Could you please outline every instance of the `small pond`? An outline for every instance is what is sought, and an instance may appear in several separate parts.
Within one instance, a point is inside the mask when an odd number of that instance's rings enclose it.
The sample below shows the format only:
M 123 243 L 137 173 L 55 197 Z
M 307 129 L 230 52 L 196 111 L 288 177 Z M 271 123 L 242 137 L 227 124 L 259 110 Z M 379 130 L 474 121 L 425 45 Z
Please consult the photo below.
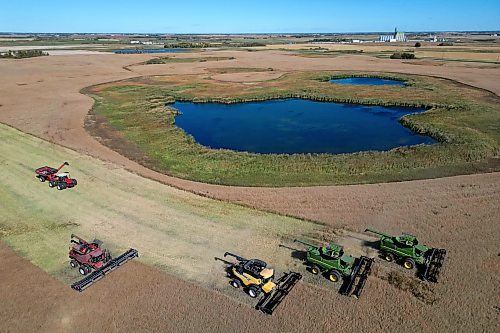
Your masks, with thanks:
M 363 105 L 321 102 L 298 99 L 287 99 L 231 104 L 177 102 L 169 105 L 182 112 L 174 118 L 176 125 L 192 136 L 202 145 L 216 149 L 221 148 L 258 153 L 330 153 L 334 154 L 373 150 L 383 151 L 398 147 L 425 143 L 429 144 L 437 142 L 430 137 L 418 135 L 401 125 L 398 121 L 401 117 L 407 114 L 426 111 L 421 108 L 370 106 Z
M 185 52 L 189 51 L 187 49 L 183 49 L 173 48 L 174 49 L 168 48 L 164 48 L 162 49 L 121 49 L 113 50 L 114 53 L 121 54 L 131 54 L 152 53 L 178 53 Z
M 379 86 L 384 85 L 399 86 L 404 87 L 405 83 L 404 81 L 389 79 L 376 78 L 364 77 L 353 77 L 349 78 L 333 79 L 328 82 L 337 84 L 360 85 L 364 85 Z

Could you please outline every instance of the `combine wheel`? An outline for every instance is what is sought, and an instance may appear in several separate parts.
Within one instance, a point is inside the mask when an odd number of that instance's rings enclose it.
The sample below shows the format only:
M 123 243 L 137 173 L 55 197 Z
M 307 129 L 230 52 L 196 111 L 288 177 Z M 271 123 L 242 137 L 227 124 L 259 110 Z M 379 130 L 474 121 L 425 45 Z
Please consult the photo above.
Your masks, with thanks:
M 241 282 L 238 280 L 233 279 L 233 280 L 230 281 L 230 285 L 235 288 L 236 288 L 236 289 L 241 287 Z
M 66 188 L 66 185 L 64 183 L 60 183 L 57 185 L 57 189 L 60 190 L 62 190 Z
M 87 267 L 82 265 L 81 267 L 80 265 L 79 272 L 80 274 L 84 276 L 85 275 L 88 273 L 88 269 Z
M 78 267 L 78 263 L 77 261 L 73 259 L 73 260 L 70 261 L 70 264 L 71 268 L 75 268 Z
M 413 259 L 409 258 L 405 258 L 403 262 L 403 267 L 408 270 L 412 270 L 415 266 L 415 263 Z
M 45 182 L 45 177 L 41 176 L 39 176 L 39 181 L 41 182 Z
M 394 256 L 392 254 L 388 253 L 384 253 L 383 256 L 383 257 L 386 261 L 390 262 L 394 261 Z
M 255 298 L 259 296 L 260 291 L 259 287 L 255 285 L 251 285 L 248 290 L 248 294 L 251 298 Z
M 56 185 L 51 181 L 49 181 L 49 187 L 52 188 Z
M 320 272 L 320 268 L 316 265 L 312 265 L 310 268 L 311 273 L 315 275 L 319 274 Z
M 331 270 L 329 273 L 329 279 L 330 281 L 335 283 L 341 280 L 341 275 L 338 271 L 334 270 Z

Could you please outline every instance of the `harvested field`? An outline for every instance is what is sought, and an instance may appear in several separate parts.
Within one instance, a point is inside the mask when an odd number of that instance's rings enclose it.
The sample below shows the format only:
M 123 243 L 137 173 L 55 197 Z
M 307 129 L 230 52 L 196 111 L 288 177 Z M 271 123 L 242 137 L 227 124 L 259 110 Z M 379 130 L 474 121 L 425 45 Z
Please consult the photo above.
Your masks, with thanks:
M 153 215 L 143 209 L 122 216 L 119 210 L 131 211 L 131 188 L 127 184 L 139 182 L 133 189 L 150 189 L 160 194 L 153 199 L 165 203 L 173 189 L 137 176 L 133 173 L 207 196 L 322 222 L 335 229 L 341 242 L 359 251 L 359 233 L 367 226 L 393 233 L 404 231 L 415 233 L 426 243 L 447 248 L 449 255 L 441 282 L 433 287 L 430 295 L 417 284 L 397 277 L 387 280 L 390 271 L 402 271 L 381 262 L 369 280 L 361 300 L 347 299 L 330 290 L 330 286 L 307 275 L 272 317 L 265 317 L 252 310 L 242 295 L 197 286 L 183 280 L 190 272 L 163 268 L 170 275 L 145 265 L 147 258 L 131 262 L 82 294 L 76 294 L 66 286 L 1 246 L 0 264 L 12 269 L 0 271 L 0 298 L 10 300 L 0 304 L 0 331 L 68 331 L 67 326 L 82 327 L 85 323 L 90 331 L 170 331 L 174 328 L 180 331 L 233 331 L 244 326 L 251 331 L 277 331 L 302 332 L 306 330 L 407 331 L 409 326 L 420 332 L 492 332 L 497 327 L 498 307 L 496 295 L 500 285 L 498 255 L 500 173 L 496 173 L 387 184 L 270 189 L 216 186 L 185 181 L 151 171 L 96 142 L 83 128 L 84 119 L 92 104 L 91 99 L 78 93 L 86 86 L 143 75 L 208 73 L 208 68 L 224 68 L 224 62 L 194 63 L 124 67 L 151 59 L 146 55 L 74 55 L 0 61 L 0 71 L 4 79 L 0 83 L 0 121 L 59 144 L 76 149 L 76 154 L 52 144 L 49 151 L 59 155 L 36 155 L 40 163 L 58 163 L 52 160 L 74 154 L 73 175 L 81 181 L 76 189 L 59 192 L 51 191 L 33 177 L 31 154 L 2 145 L 12 155 L 0 159 L 20 176 L 16 179 L 3 179 L 1 188 L 10 198 L 20 192 L 26 201 L 13 204 L 18 210 L 9 210 L 10 205 L 0 205 L 1 214 L 10 223 L 24 221 L 38 227 L 38 221 L 47 226 L 33 233 L 51 235 L 41 239 L 41 245 L 51 239 L 63 242 L 60 247 L 50 246 L 48 254 L 55 254 L 57 259 L 53 265 L 62 267 L 68 234 L 73 228 L 90 228 L 101 220 L 102 211 L 109 231 L 104 239 L 118 249 L 130 245 L 129 234 L 125 240 L 125 227 L 139 228 L 152 218 L 159 219 L 174 207 L 163 207 Z M 279 52 L 207 52 L 202 55 L 235 56 L 230 67 L 267 68 L 288 72 L 300 70 L 338 70 L 385 71 L 442 76 L 500 93 L 499 69 L 488 65 L 449 63 L 439 67 L 423 64 L 418 66 L 364 56 L 345 56 L 332 59 L 306 59 Z M 78 222 L 62 219 L 67 213 L 59 204 L 49 211 L 43 208 L 48 192 L 65 207 L 76 206 L 80 216 Z M 91 198 L 84 205 L 90 213 L 87 219 L 78 206 L 80 199 L 88 200 L 94 190 L 105 200 L 114 200 L 121 208 L 111 212 Z M 28 145 L 45 143 L 8 129 L 10 140 L 27 140 Z M 280 249 L 264 258 L 271 262 L 287 260 Z M 56 270 L 50 272 L 61 281 L 75 277 Z M 464 271 L 464 258 L 471 258 L 471 252 L 479 258 Z M 97 172 L 103 172 L 126 186 L 110 183 Z M 15 239 L 22 242 L 21 234 L 34 231 L 21 228 Z M 27 202 L 36 204 L 37 209 L 26 210 Z M 207 221 L 213 215 L 195 217 Z M 89 166 L 89 170 L 78 170 L 79 165 Z M 40 261 L 51 264 L 50 256 Z M 115 197 L 103 195 L 114 190 Z M 103 163 L 86 155 L 97 156 Z M 117 241 L 110 236 L 117 233 Z M 82 311 L 82 302 L 88 306 Z

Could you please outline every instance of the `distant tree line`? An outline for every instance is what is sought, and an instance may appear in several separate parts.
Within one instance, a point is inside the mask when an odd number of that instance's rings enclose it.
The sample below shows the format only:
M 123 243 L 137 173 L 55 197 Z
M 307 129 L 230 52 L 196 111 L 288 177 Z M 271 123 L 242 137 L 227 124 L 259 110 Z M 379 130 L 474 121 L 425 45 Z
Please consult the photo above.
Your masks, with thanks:
M 164 48 L 199 48 L 220 47 L 249 47 L 260 46 L 264 46 L 267 44 L 255 42 L 236 42 L 224 41 L 221 43 L 195 42 L 187 42 L 169 43 L 164 45 Z
M 414 59 L 416 58 L 414 53 L 410 53 L 402 52 L 404 53 L 398 52 L 394 53 L 389 57 L 392 59 Z
M 24 50 L 14 51 L 10 50 L 6 53 L 2 54 L 0 54 L 0 58 L 7 58 L 18 59 L 43 56 L 48 56 L 49 54 L 40 50 Z
M 341 42 L 352 42 L 352 39 L 342 38 L 315 38 L 309 41 L 311 43 L 315 43 L 332 42 L 338 43 Z

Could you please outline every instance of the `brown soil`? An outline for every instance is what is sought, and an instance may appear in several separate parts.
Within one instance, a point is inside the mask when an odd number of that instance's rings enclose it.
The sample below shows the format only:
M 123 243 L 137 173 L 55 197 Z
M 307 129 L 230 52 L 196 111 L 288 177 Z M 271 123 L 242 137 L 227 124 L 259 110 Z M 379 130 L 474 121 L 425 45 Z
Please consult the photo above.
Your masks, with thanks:
M 101 145 L 85 132 L 83 123 L 93 101 L 78 91 L 89 85 L 141 75 L 205 73 L 205 68 L 224 67 L 223 63 L 205 63 L 135 66 L 128 71 L 122 67 L 152 58 L 146 55 L 74 55 L 70 56 L 52 56 L 15 61 L 5 60 L 0 62 L 0 94 L 1 98 L 0 121 L 35 135 L 124 167 L 143 176 L 197 193 L 262 209 L 319 221 L 337 228 L 343 227 L 357 234 L 370 227 L 394 233 L 405 231 L 417 234 L 428 243 L 448 248 L 449 254 L 442 280 L 431 288 L 436 300 L 429 304 L 420 300 L 411 293 L 418 288 L 404 280 L 393 279 L 392 287 L 384 280 L 391 268 L 382 263 L 378 265 L 360 301 L 346 299 L 314 284 L 300 284 L 271 319 L 217 293 L 202 289 L 138 263 L 130 263 L 83 294 L 77 294 L 17 256 L 4 246 L 0 246 L 0 268 L 0 285 L 0 305 L 0 331 L 70 331 L 77 327 L 94 331 L 213 331 L 226 332 L 248 327 L 250 331 L 286 331 L 295 332 L 314 329 L 321 331 L 336 329 L 363 331 L 407 331 L 409 327 L 417 331 L 429 332 L 440 331 L 494 331 L 498 321 L 498 298 L 500 266 L 498 254 L 500 209 L 500 173 L 388 184 L 294 188 L 250 188 L 217 186 L 185 181 L 154 172 Z M 500 69 L 456 63 L 441 66 L 425 65 L 415 66 L 396 61 L 360 56 L 346 56 L 329 59 L 307 59 L 276 51 L 262 52 L 228 52 L 204 52 L 219 56 L 234 56 L 231 66 L 271 68 L 281 72 L 300 70 L 364 70 L 399 72 L 442 76 L 492 91 L 500 95 Z M 242 78 L 248 78 L 248 73 L 242 73 Z

